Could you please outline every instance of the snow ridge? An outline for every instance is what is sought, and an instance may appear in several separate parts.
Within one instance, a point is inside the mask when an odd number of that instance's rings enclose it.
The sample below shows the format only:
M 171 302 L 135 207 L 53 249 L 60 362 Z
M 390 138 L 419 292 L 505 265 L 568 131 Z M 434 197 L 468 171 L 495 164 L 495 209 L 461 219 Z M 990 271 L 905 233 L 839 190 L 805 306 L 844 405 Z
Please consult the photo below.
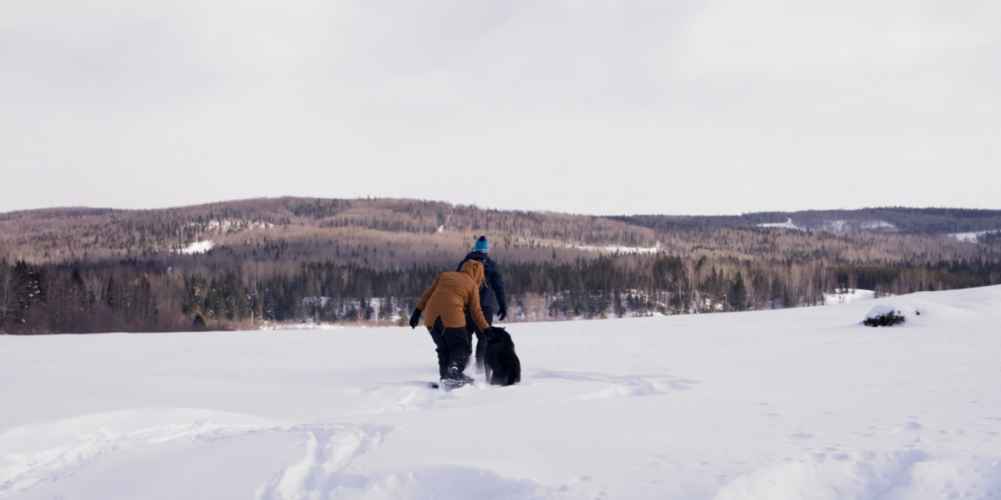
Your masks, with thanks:
M 919 449 L 906 449 L 888 453 L 862 452 L 819 454 L 756 471 L 742 476 L 724 486 L 714 498 L 718 500 L 797 499 L 807 498 L 818 500 L 936 500 L 950 498 L 991 499 L 1001 495 L 1001 461 L 979 457 L 965 460 L 932 457 Z

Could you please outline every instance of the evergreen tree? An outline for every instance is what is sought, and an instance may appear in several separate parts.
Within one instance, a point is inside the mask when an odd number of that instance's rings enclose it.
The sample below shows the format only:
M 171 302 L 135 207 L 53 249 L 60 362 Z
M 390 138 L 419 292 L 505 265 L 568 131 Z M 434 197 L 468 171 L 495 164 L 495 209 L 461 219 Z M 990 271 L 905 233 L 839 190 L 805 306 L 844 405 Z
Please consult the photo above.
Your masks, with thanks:
M 738 271 L 727 295 L 727 300 L 731 310 L 742 311 L 746 309 L 747 299 L 747 292 L 742 274 Z

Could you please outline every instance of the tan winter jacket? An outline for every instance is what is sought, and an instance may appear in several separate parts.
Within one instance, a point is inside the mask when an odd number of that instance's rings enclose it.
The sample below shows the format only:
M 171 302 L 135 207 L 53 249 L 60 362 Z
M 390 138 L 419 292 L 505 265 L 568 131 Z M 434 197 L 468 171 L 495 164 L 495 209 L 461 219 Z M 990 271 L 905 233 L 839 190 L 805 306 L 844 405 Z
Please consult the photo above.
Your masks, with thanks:
M 470 311 L 473 320 L 481 331 L 485 331 L 489 326 L 481 310 L 479 293 L 480 286 L 484 278 L 484 268 L 482 263 L 471 260 L 463 264 L 461 272 L 444 272 L 439 275 L 432 286 L 423 295 L 416 307 L 422 310 L 426 327 L 432 327 L 439 316 L 445 328 L 455 328 L 466 327 L 465 311 Z

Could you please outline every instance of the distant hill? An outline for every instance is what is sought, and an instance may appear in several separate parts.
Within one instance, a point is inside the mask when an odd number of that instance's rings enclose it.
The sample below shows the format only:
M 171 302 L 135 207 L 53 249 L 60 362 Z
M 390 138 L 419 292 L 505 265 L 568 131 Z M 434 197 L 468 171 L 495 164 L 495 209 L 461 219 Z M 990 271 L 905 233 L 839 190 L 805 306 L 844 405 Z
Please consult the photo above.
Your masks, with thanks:
M 192 328 L 239 329 L 287 323 L 358 322 L 396 323 L 408 316 L 416 298 L 440 271 L 453 269 L 478 235 L 487 234 L 506 280 L 512 320 L 540 320 L 749 310 L 824 304 L 825 293 L 861 288 L 882 295 L 1001 283 L 1001 211 L 903 208 L 759 213 L 730 216 L 599 216 L 496 210 L 424 200 L 278 198 L 244 200 L 156 210 L 124 210 L 93 208 L 41 209 L 0 214 L 0 332 L 23 333 L 187 330 Z
M 656 241 L 654 230 L 604 217 L 494 210 L 422 200 L 277 198 L 245 200 L 158 210 L 122 210 L 77 208 L 33 210 L 0 214 L 0 257 L 38 262 L 58 262 L 79 259 L 168 255 L 181 252 L 195 242 L 210 240 L 216 246 L 241 247 L 281 240 L 293 244 L 308 242 L 327 241 L 344 248 L 367 247 L 393 247 L 407 250 L 420 260 L 440 252 L 440 248 L 463 249 L 474 235 L 488 234 L 499 244 L 511 249 L 562 248 L 609 245 L 654 246 Z M 319 257 L 324 250 L 316 248 Z
M 769 227 L 840 233 L 871 231 L 876 232 L 893 232 L 929 235 L 943 235 L 972 232 L 1001 230 L 1001 210 L 981 210 L 965 209 L 887 207 L 852 210 L 818 210 L 787 212 L 768 212 L 750 213 L 737 216 L 677 216 L 655 215 L 618 216 L 613 219 L 662 231 L 698 229 Z
M 288 252 L 317 258 L 358 249 L 392 249 L 395 255 L 379 259 L 386 264 L 434 261 L 444 252 L 450 257 L 464 250 L 474 235 L 488 234 L 498 247 L 523 260 L 550 259 L 554 251 L 565 259 L 588 254 L 662 251 L 671 254 L 688 254 L 696 247 L 727 253 L 735 248 L 730 236 L 716 234 L 723 230 L 779 230 L 827 233 L 805 237 L 786 236 L 787 246 L 810 247 L 815 242 L 833 236 L 900 235 L 934 237 L 969 233 L 1001 231 L 1001 211 L 989 210 L 890 208 L 752 213 L 735 216 L 688 216 L 644 215 L 607 217 L 540 212 L 491 210 L 432 201 L 397 199 L 351 199 L 275 198 L 244 200 L 157 210 L 125 210 L 90 208 L 41 209 L 0 214 L 0 258 L 46 263 L 113 258 L 168 256 L 226 247 L 241 254 L 251 248 L 268 248 L 280 240 Z M 949 255 L 968 254 L 971 249 L 936 240 L 934 245 L 947 247 L 934 252 Z

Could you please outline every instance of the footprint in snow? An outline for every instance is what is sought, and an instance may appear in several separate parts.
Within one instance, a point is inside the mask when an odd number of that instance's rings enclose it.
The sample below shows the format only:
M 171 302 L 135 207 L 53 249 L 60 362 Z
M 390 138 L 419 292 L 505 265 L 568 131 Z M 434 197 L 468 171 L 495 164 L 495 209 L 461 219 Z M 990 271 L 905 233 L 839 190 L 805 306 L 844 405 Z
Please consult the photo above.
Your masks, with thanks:
M 288 466 L 269 482 L 258 489 L 256 500 L 294 500 L 330 497 L 344 483 L 349 482 L 350 478 L 342 473 L 345 468 L 351 464 L 354 459 L 372 449 L 380 443 L 385 430 L 374 427 L 328 426 L 302 427 L 306 432 L 305 455 L 298 461 Z

